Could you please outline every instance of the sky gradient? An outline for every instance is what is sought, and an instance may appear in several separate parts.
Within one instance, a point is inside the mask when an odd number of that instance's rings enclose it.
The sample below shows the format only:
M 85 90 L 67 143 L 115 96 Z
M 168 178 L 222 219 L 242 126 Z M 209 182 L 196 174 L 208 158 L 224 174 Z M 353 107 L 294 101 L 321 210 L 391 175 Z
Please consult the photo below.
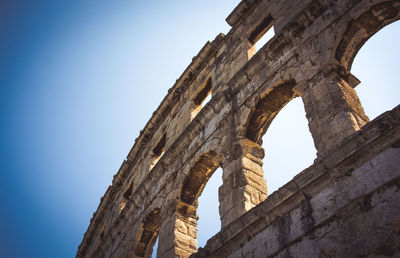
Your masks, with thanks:
M 230 30 L 225 19 L 237 4 L 239 0 L 209 1 L 137 1 L 51 1 L 1 1 L 0 6 L 0 135 L 1 139 L 0 172 L 0 257 L 73 257 L 102 196 L 142 129 L 170 88 L 206 42 L 215 38 L 219 32 L 226 33 Z M 353 65 L 352 71 L 363 83 L 356 88 L 367 114 L 372 118 L 398 104 L 400 97 L 400 81 L 398 76 L 400 55 L 400 26 L 398 21 L 377 33 L 360 51 Z M 274 121 L 263 139 L 266 156 L 264 160 L 265 177 L 271 193 L 301 170 L 310 165 L 315 157 L 315 150 L 308 130 L 301 99 L 297 98 L 287 105 Z M 206 240 L 219 230 L 217 189 L 221 182 L 221 173 L 217 172 L 211 179 L 200 199 L 199 210 L 199 246 L 203 246 Z

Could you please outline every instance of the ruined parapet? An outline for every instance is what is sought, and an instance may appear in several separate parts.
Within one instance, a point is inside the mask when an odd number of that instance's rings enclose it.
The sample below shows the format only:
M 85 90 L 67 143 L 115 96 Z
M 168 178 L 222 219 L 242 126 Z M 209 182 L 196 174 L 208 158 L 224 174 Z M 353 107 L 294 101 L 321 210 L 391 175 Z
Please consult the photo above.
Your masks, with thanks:
M 400 174 L 395 158 L 399 151 L 389 149 L 397 144 L 399 113 L 397 109 L 370 124 L 354 89 L 359 82 L 350 72 L 351 63 L 363 43 L 384 26 L 400 18 L 400 1 L 333 1 L 327 0 L 305 1 L 296 0 L 268 1 L 243 0 L 226 19 L 232 28 L 227 35 L 219 35 L 211 42 L 207 42 L 173 86 L 142 131 L 100 203 L 93 217 L 77 253 L 77 257 L 141 257 L 151 255 L 155 239 L 159 237 L 158 257 L 189 256 L 197 252 L 197 200 L 211 175 L 220 166 L 223 170 L 223 184 L 219 190 L 221 230 L 198 255 L 220 256 L 245 254 L 247 249 L 251 253 L 275 255 L 303 237 L 317 232 L 318 219 L 313 214 L 321 205 L 334 215 L 336 205 L 329 203 L 325 204 L 318 194 L 335 190 L 335 196 L 342 196 L 345 187 L 335 181 L 349 171 L 350 177 L 346 182 L 351 185 L 357 183 L 350 172 L 363 170 L 366 174 L 389 173 L 394 181 Z M 264 151 L 261 146 L 261 138 L 276 115 L 286 104 L 296 97 L 302 98 L 318 155 L 316 163 L 280 190 L 268 197 L 266 183 L 263 177 L 262 162 Z M 279 242 L 279 249 L 251 249 L 272 225 L 287 225 L 285 218 L 290 217 L 299 210 L 305 213 L 305 221 L 294 220 L 295 225 L 307 224 L 297 238 L 276 234 L 267 238 Z M 275 36 L 257 51 L 254 44 L 269 30 L 274 30 Z M 394 165 L 377 170 L 363 168 L 367 162 L 387 162 Z M 391 181 L 382 180 L 374 183 L 377 189 L 384 187 Z M 396 200 L 388 203 L 388 210 L 397 210 Z M 371 217 L 379 211 L 372 208 L 367 211 Z M 352 206 L 353 200 L 348 199 L 340 204 Z M 372 189 L 366 196 L 379 196 Z M 210 94 L 212 99 L 204 106 L 204 101 Z M 396 246 L 393 252 L 398 255 L 400 249 Z M 399 232 L 397 224 L 391 230 Z M 377 129 L 382 135 L 374 137 Z M 309 177 L 318 176 L 318 180 Z M 364 177 L 366 185 L 369 179 Z

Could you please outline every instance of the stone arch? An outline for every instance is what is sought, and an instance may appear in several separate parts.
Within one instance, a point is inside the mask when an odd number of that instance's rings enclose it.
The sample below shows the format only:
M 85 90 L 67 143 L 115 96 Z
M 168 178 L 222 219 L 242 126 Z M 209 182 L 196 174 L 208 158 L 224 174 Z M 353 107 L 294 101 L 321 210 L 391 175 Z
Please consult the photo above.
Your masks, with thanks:
M 152 257 L 153 247 L 156 241 L 161 224 L 161 210 L 157 208 L 151 211 L 145 218 L 143 222 L 140 227 L 135 239 L 134 248 L 135 255 L 139 257 Z
M 384 27 L 400 19 L 400 1 L 386 1 L 373 5 L 366 11 L 356 18 L 348 22 L 343 34 L 339 37 L 335 53 L 335 57 L 344 68 L 348 71 L 350 71 L 353 61 L 358 52 L 368 39 L 372 37 L 377 32 Z
M 289 81 L 280 84 L 276 86 L 268 93 L 258 101 L 250 115 L 250 117 L 248 120 L 246 128 L 246 138 L 260 145 L 262 141 L 262 136 L 264 135 L 272 121 L 282 108 L 294 98 L 298 96 L 293 89 L 296 85 L 294 81 Z
M 302 97 L 301 92 L 301 88 L 307 86 L 303 84 L 297 84 L 295 80 L 289 78 L 289 80 L 279 83 L 270 90 L 263 94 L 263 95 L 255 104 L 252 111 L 248 115 L 248 121 L 245 127 L 245 137 L 248 145 L 252 146 L 253 151 L 247 153 L 247 155 L 251 154 L 252 161 L 257 161 L 258 165 L 258 173 L 263 179 L 268 181 L 268 177 L 264 177 L 264 172 L 265 144 L 263 147 L 263 138 L 267 133 L 273 121 L 286 106 L 294 99 L 298 97 Z M 315 141 L 311 134 L 312 140 L 312 146 L 315 146 Z M 268 187 L 268 194 L 273 192 Z M 304 115 L 301 115 L 301 119 L 305 119 Z M 310 133 L 309 123 L 308 125 L 308 129 Z M 291 178 L 295 174 L 290 174 Z M 288 177 L 286 182 L 290 180 Z M 303 107 L 305 109 L 304 104 Z
M 385 112 L 393 109 L 399 104 L 400 90 L 398 80 L 398 69 L 400 57 L 400 50 L 398 46 L 400 42 L 400 21 L 396 21 L 386 26 L 380 30 L 365 43 L 355 57 L 352 65 L 351 72 L 360 80 L 360 84 L 355 89 L 357 94 L 363 107 L 365 113 L 371 121 Z M 377 49 L 376 45 L 383 46 Z
M 173 190 L 168 193 L 169 197 L 166 204 L 163 208 L 162 213 L 163 220 L 160 227 L 159 244 L 157 255 L 164 257 L 171 257 L 176 254 L 180 257 L 186 257 L 197 251 L 197 210 L 198 198 L 201 194 L 206 184 L 211 176 L 220 165 L 221 157 L 214 151 L 207 151 L 200 155 L 193 155 L 200 158 L 192 158 L 193 162 L 189 170 L 188 174 L 179 178 L 174 187 L 180 190 Z
M 374 145 L 378 138 L 374 130 L 391 119 L 394 113 L 378 123 L 372 124 L 359 134 L 355 134 L 368 120 L 354 91 L 357 81 L 348 71 L 354 57 L 364 42 L 382 27 L 398 19 L 400 6 L 399 1 L 379 0 L 367 1 L 267 1 L 242 1 L 226 20 L 233 28 L 226 36 L 220 34 L 216 39 L 206 44 L 170 90 L 140 134 L 101 202 L 79 248 L 78 257 L 91 257 L 97 252 L 125 258 L 127 253 L 141 257 L 150 256 L 157 234 L 161 243 L 156 253 L 161 257 L 188 257 L 197 251 L 197 201 L 209 179 L 220 164 L 223 168 L 223 184 L 218 190 L 222 232 L 210 242 L 210 246 L 227 255 L 236 249 L 220 248 L 218 244 L 233 236 L 235 248 L 243 247 L 243 240 L 255 242 L 258 226 L 266 227 L 275 215 L 284 216 L 296 205 L 329 184 L 317 186 L 324 178 L 331 178 L 330 172 L 338 170 L 348 165 L 350 173 L 355 168 L 353 163 L 366 161 L 370 156 L 353 156 Z M 267 188 L 262 167 L 264 154 L 261 144 L 263 135 L 282 108 L 300 94 L 305 107 L 310 130 L 320 158 L 313 168 L 298 175 L 292 183 L 266 202 Z M 249 61 L 247 54 L 248 33 L 258 24 L 269 24 L 268 19 L 261 21 L 267 8 L 273 17 L 277 35 Z M 191 121 L 189 114 L 193 107 L 186 97 L 198 94 L 198 83 L 212 75 L 215 94 L 208 105 Z M 120 203 L 122 198 L 127 199 L 126 205 L 119 216 L 114 216 L 113 207 L 121 208 Z M 389 131 L 379 139 L 389 139 L 394 131 Z M 237 235 L 239 228 L 244 228 L 246 235 Z M 101 231 L 105 222 L 110 230 Z M 156 164 L 164 149 L 166 154 Z M 339 169 L 334 165 L 334 160 L 339 160 Z M 135 185 L 129 185 L 131 178 L 135 178 Z M 155 166 L 149 171 L 150 159 Z M 163 203 L 154 205 L 157 197 Z M 270 211 L 266 217 L 257 217 Z M 354 141 L 343 143 L 346 138 Z
M 194 164 L 191 168 L 183 183 L 180 194 L 180 199 L 185 203 L 197 207 L 196 201 L 201 194 L 206 184 L 213 174 L 215 170 L 219 167 L 221 158 L 217 154 L 215 151 L 209 151 L 201 156 Z

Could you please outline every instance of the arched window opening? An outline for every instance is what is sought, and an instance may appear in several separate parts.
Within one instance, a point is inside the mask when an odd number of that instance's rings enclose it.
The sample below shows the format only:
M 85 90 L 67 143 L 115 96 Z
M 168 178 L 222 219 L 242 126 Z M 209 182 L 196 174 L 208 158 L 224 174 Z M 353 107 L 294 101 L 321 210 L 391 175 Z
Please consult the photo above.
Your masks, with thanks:
M 286 183 L 290 181 L 293 177 L 312 164 L 316 156 L 316 151 L 312 137 L 308 127 L 308 123 L 306 118 L 303 104 L 301 98 L 295 98 L 288 103 L 278 114 L 271 123 L 266 133 L 262 138 L 262 146 L 265 151 L 265 156 L 263 160 L 263 165 L 264 177 L 267 181 L 268 193 L 270 194 L 277 190 Z
M 277 85 L 263 97 L 259 100 L 249 118 L 245 134 L 247 139 L 263 147 L 265 155 L 263 159 L 263 167 L 264 177 L 266 180 L 268 193 L 270 194 L 282 186 L 305 168 L 311 165 L 316 157 L 316 152 L 313 140 L 309 130 L 303 103 L 301 98 L 294 99 L 298 96 L 293 89 L 297 84 L 293 81 L 288 81 Z
M 136 237 L 134 249 L 136 256 L 141 257 L 150 257 L 154 255 L 153 249 L 158 238 L 158 235 L 161 223 L 161 217 L 159 209 L 155 209 L 146 217 Z
M 197 239 L 198 243 L 198 247 L 204 247 L 208 239 L 209 239 L 218 232 L 219 232 L 221 227 L 221 223 L 219 217 L 219 209 L 218 190 L 222 183 L 222 169 L 218 168 L 213 174 L 213 175 L 209 180 L 206 185 L 198 200 L 198 209 L 197 211 L 199 219 L 198 220 L 198 235 Z
M 196 201 L 202 192 L 209 179 L 218 167 L 219 166 L 217 156 L 215 152 L 209 152 L 200 157 L 200 159 L 194 164 L 186 178 L 182 188 L 181 195 L 181 200 L 188 205 L 192 205 L 196 206 Z
M 289 81 L 276 86 L 266 96 L 259 100 L 255 107 L 255 110 L 253 111 L 249 120 L 246 132 L 246 138 L 252 141 L 261 145 L 262 137 L 265 133 L 273 119 L 284 106 L 292 99 L 296 96 L 293 90 L 294 85 L 295 87 L 295 82 Z
M 400 78 L 398 74 L 400 65 L 400 22 L 398 21 L 383 28 L 374 35 L 365 43 L 357 54 L 351 67 L 351 71 L 361 82 L 355 89 L 361 102 L 365 112 L 371 120 L 375 118 L 384 112 L 392 109 L 399 104 L 400 96 Z
M 180 196 L 182 202 L 186 205 L 196 210 L 197 216 L 201 217 L 197 224 L 197 232 L 198 246 L 204 246 L 205 242 L 214 234 L 219 231 L 220 225 L 218 203 L 218 188 L 222 183 L 222 176 L 221 169 L 219 169 L 220 163 L 220 158 L 213 150 L 202 155 L 194 164 L 191 168 L 183 184 Z M 202 204 L 200 210 L 198 208 L 200 201 Z M 213 176 L 216 172 L 217 176 Z M 200 222 L 200 229 L 198 226 Z

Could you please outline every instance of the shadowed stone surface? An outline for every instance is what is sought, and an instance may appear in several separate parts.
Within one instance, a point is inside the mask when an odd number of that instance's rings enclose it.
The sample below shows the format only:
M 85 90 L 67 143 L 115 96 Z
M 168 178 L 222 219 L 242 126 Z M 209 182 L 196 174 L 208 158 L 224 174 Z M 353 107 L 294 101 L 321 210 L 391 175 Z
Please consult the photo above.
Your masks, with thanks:
M 157 237 L 159 241 L 157 257 L 375 257 L 400 256 L 400 106 L 369 122 L 354 89 L 360 81 L 350 73 L 351 64 L 360 47 L 377 31 L 400 18 L 400 1 L 361 0 L 349 1 L 317 0 L 243 0 L 225 20 L 233 27 L 227 35 L 220 34 L 211 42 L 207 42 L 170 90 L 140 134 L 101 200 L 78 250 L 77 257 L 150 257 Z M 311 166 L 300 173 L 277 191 L 268 196 L 262 168 L 264 153 L 260 143 L 271 122 L 282 108 L 295 97 L 302 98 L 318 157 Z M 222 168 L 223 183 L 219 190 L 219 210 L 222 230 L 208 241 L 204 248 L 197 249 L 197 213 L 198 199 L 208 180 L 218 167 Z M 276 35 L 256 52 L 255 43 L 271 28 Z M 213 98 L 204 106 L 204 101 L 211 93 Z

